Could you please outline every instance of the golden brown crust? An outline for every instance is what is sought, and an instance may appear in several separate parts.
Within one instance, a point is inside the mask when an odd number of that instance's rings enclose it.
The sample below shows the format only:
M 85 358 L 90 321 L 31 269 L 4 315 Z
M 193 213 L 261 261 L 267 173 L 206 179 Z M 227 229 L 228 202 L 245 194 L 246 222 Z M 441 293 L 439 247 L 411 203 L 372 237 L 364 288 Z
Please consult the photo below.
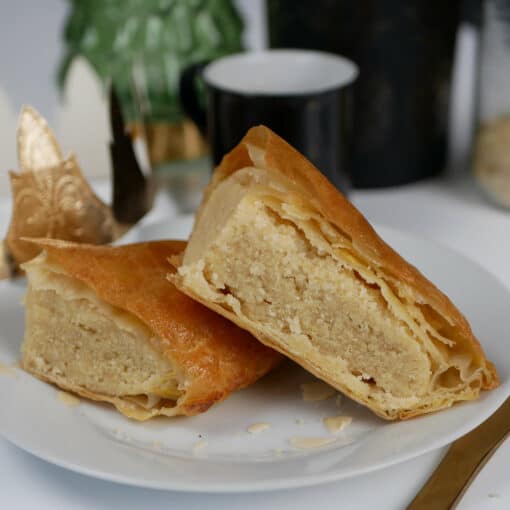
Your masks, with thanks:
M 225 156 L 215 171 L 212 181 L 206 191 L 204 202 L 218 184 L 236 171 L 254 164 L 248 149 L 258 149 L 263 156 L 265 168 L 277 172 L 292 182 L 299 192 L 291 194 L 294 203 L 306 203 L 313 206 L 322 216 L 351 240 L 354 250 L 363 256 L 368 263 L 379 270 L 388 278 L 405 285 L 412 289 L 416 301 L 430 306 L 450 323 L 457 333 L 456 340 L 472 354 L 474 361 L 485 368 L 484 373 L 483 388 L 490 389 L 495 387 L 499 384 L 497 371 L 492 363 L 486 359 L 480 344 L 474 335 L 467 321 L 446 295 L 381 239 L 366 219 L 305 157 L 265 126 L 258 126 L 249 130 L 238 146 Z M 197 223 L 202 212 L 198 211 Z
M 56 263 L 70 276 L 86 284 L 103 300 L 112 305 L 128 311 L 148 326 L 162 341 L 158 348 L 184 371 L 186 386 L 184 394 L 177 402 L 177 408 L 159 414 L 177 414 L 194 415 L 205 411 L 214 403 L 222 400 L 232 392 L 251 384 L 278 364 L 281 358 L 277 352 L 261 344 L 247 332 L 189 298 L 175 288 L 165 277 L 173 270 L 166 259 L 185 250 L 185 241 L 165 241 L 149 242 L 117 247 L 82 245 L 49 239 L 33 241 L 46 250 L 50 262 Z M 124 403 L 93 394 L 82 388 L 67 388 L 89 398 L 110 401 L 126 415 Z M 136 418 L 145 419 L 150 416 Z

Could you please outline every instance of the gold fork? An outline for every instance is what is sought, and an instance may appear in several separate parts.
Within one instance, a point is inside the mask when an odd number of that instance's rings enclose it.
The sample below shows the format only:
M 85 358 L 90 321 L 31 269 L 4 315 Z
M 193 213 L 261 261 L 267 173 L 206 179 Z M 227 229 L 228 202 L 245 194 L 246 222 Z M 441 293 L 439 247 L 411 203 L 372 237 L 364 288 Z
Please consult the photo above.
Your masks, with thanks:
M 510 397 L 492 416 L 471 432 L 454 442 L 441 462 L 427 482 L 407 508 L 407 510 L 443 510 L 455 508 L 468 488 L 481 470 L 497 449 L 510 434 Z

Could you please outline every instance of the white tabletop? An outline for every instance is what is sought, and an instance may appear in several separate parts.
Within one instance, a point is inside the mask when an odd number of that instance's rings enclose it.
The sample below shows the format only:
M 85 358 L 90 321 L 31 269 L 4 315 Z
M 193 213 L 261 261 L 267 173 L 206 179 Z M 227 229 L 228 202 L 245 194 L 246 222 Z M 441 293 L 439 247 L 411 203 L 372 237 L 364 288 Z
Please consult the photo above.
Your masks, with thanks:
M 212 495 L 162 492 L 132 488 L 101 481 L 69 472 L 37 459 L 0 439 L 0 508 L 17 509 L 112 509 L 165 508 L 223 510 L 236 509 L 264 509 L 297 510 L 319 507 L 323 510 L 336 509 L 392 510 L 405 508 L 439 462 L 446 450 L 439 450 L 393 467 L 347 481 L 296 490 L 253 494 L 227 495 Z M 471 258 L 496 275 L 510 289 L 510 213 L 490 206 L 469 181 L 439 181 L 435 180 L 388 190 L 354 192 L 352 199 L 371 221 L 407 230 L 421 236 L 441 242 Z M 501 510 L 510 508 L 510 441 L 507 441 L 482 471 L 459 505 L 460 510 Z M 151 215 L 170 217 L 176 210 L 161 196 L 157 208 Z M 6 198 L 0 199 L 0 234 L 9 218 L 9 204 Z

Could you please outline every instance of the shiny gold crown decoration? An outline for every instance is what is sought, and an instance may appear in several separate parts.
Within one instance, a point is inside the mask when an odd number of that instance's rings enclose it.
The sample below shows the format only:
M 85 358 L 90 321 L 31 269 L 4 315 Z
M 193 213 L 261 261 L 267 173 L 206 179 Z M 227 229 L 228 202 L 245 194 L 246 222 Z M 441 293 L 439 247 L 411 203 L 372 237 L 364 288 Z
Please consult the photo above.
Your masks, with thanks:
M 84 177 L 74 155 L 64 158 L 55 137 L 44 118 L 30 106 L 24 106 L 20 115 L 17 133 L 17 149 L 20 168 L 19 173 L 9 172 L 10 176 L 13 206 L 11 221 L 6 238 L 0 251 L 0 278 L 15 275 L 19 270 L 19 265 L 37 255 L 39 250 L 33 244 L 23 241 L 23 237 L 53 238 L 93 244 L 102 244 L 110 242 L 119 236 L 122 230 L 115 220 L 111 209 L 97 197 Z

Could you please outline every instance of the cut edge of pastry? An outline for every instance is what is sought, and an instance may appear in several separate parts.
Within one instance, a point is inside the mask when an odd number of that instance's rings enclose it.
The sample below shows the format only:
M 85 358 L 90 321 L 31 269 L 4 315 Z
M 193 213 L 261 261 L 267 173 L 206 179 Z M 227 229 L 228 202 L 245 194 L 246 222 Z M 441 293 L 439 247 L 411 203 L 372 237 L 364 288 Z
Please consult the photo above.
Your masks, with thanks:
M 89 399 L 113 404 L 121 413 L 130 418 L 141 421 L 160 415 L 194 414 L 179 402 L 184 394 L 184 379 L 164 349 L 164 341 L 154 336 L 147 326 L 134 316 L 104 301 L 83 283 L 67 275 L 63 269 L 49 260 L 47 252 L 42 252 L 38 257 L 22 265 L 29 278 L 29 286 L 25 300 L 27 305 L 27 323 L 21 366 L 28 372 L 45 381 Z M 136 347 L 140 359 L 135 359 L 122 352 L 125 346 Z M 80 322 L 80 313 L 88 314 L 87 321 Z M 101 335 L 101 328 L 108 328 L 109 335 Z M 123 379 L 122 370 L 126 370 L 125 384 L 118 384 Z M 111 343 L 113 338 L 119 338 L 117 345 Z M 73 342 L 68 342 L 69 336 L 73 334 Z
M 167 281 L 167 273 L 175 271 L 167 259 L 184 251 L 186 242 L 174 240 L 144 242 L 121 246 L 96 246 L 51 239 L 24 239 L 44 249 L 43 255 L 24 265 L 29 277 L 29 291 L 27 295 L 27 320 L 33 308 L 29 302 L 33 270 L 43 279 L 41 286 L 53 292 L 54 280 L 69 278 L 60 285 L 61 294 L 71 293 L 66 303 L 78 303 L 85 293 L 85 304 L 89 302 L 106 312 L 101 315 L 111 318 L 118 330 L 134 334 L 140 341 L 131 348 L 138 356 L 152 357 L 151 373 L 165 377 L 162 381 L 152 381 L 150 385 L 127 390 L 125 387 L 111 391 L 96 387 L 54 377 L 51 381 L 75 391 L 77 385 L 88 394 L 94 394 L 109 402 L 113 396 L 119 410 L 130 417 L 145 419 L 157 414 L 193 416 L 206 411 L 214 404 L 222 401 L 234 392 L 252 384 L 279 364 L 282 355 L 266 347 L 246 332 L 188 297 Z M 42 317 L 54 317 L 57 302 L 52 295 L 49 302 L 53 308 Z M 76 306 L 71 315 L 79 316 L 87 307 Z M 83 325 L 95 327 L 89 317 L 84 317 Z M 121 342 L 134 342 L 128 335 Z M 135 417 L 132 404 L 137 405 Z M 33 370 L 40 374 L 48 370 Z M 45 282 L 49 274 L 50 282 Z
M 448 407 L 457 401 L 477 399 L 481 389 L 490 389 L 499 385 L 495 366 L 486 359 L 466 320 L 446 296 L 386 244 L 365 219 L 329 182 L 311 163 L 270 130 L 261 126 L 251 129 L 238 146 L 224 158 L 214 175 L 199 211 L 189 243 L 177 273 L 168 277 L 185 293 L 249 331 L 262 342 L 290 357 L 317 376 L 386 419 L 403 419 Z M 261 286 L 261 296 L 248 296 L 234 274 L 235 256 L 228 261 L 228 255 L 248 250 L 248 258 L 257 262 L 257 258 L 266 256 L 273 237 L 282 234 L 293 249 L 300 247 L 302 260 L 311 257 L 317 267 L 336 267 L 348 274 L 349 289 L 355 289 L 374 309 L 381 325 L 390 317 L 401 338 L 413 339 L 407 345 L 385 338 L 388 360 L 393 349 L 402 349 L 416 374 L 410 373 L 406 384 L 413 387 L 413 377 L 418 378 L 415 394 L 389 381 L 384 389 L 375 376 L 345 362 L 338 353 L 328 353 L 324 341 L 306 335 L 291 317 L 283 327 L 271 319 L 271 294 L 263 295 L 266 290 Z M 258 228 L 267 238 L 259 245 L 249 235 L 250 221 L 259 223 Z M 242 279 L 260 270 L 246 267 Z M 327 288 L 328 281 L 321 281 L 319 273 L 316 284 Z M 235 244 L 240 233 L 245 236 L 244 242 Z M 288 277 L 299 279 L 291 270 Z M 383 370 L 378 370 L 379 377 L 384 378 Z M 360 327 L 359 313 L 355 326 Z

